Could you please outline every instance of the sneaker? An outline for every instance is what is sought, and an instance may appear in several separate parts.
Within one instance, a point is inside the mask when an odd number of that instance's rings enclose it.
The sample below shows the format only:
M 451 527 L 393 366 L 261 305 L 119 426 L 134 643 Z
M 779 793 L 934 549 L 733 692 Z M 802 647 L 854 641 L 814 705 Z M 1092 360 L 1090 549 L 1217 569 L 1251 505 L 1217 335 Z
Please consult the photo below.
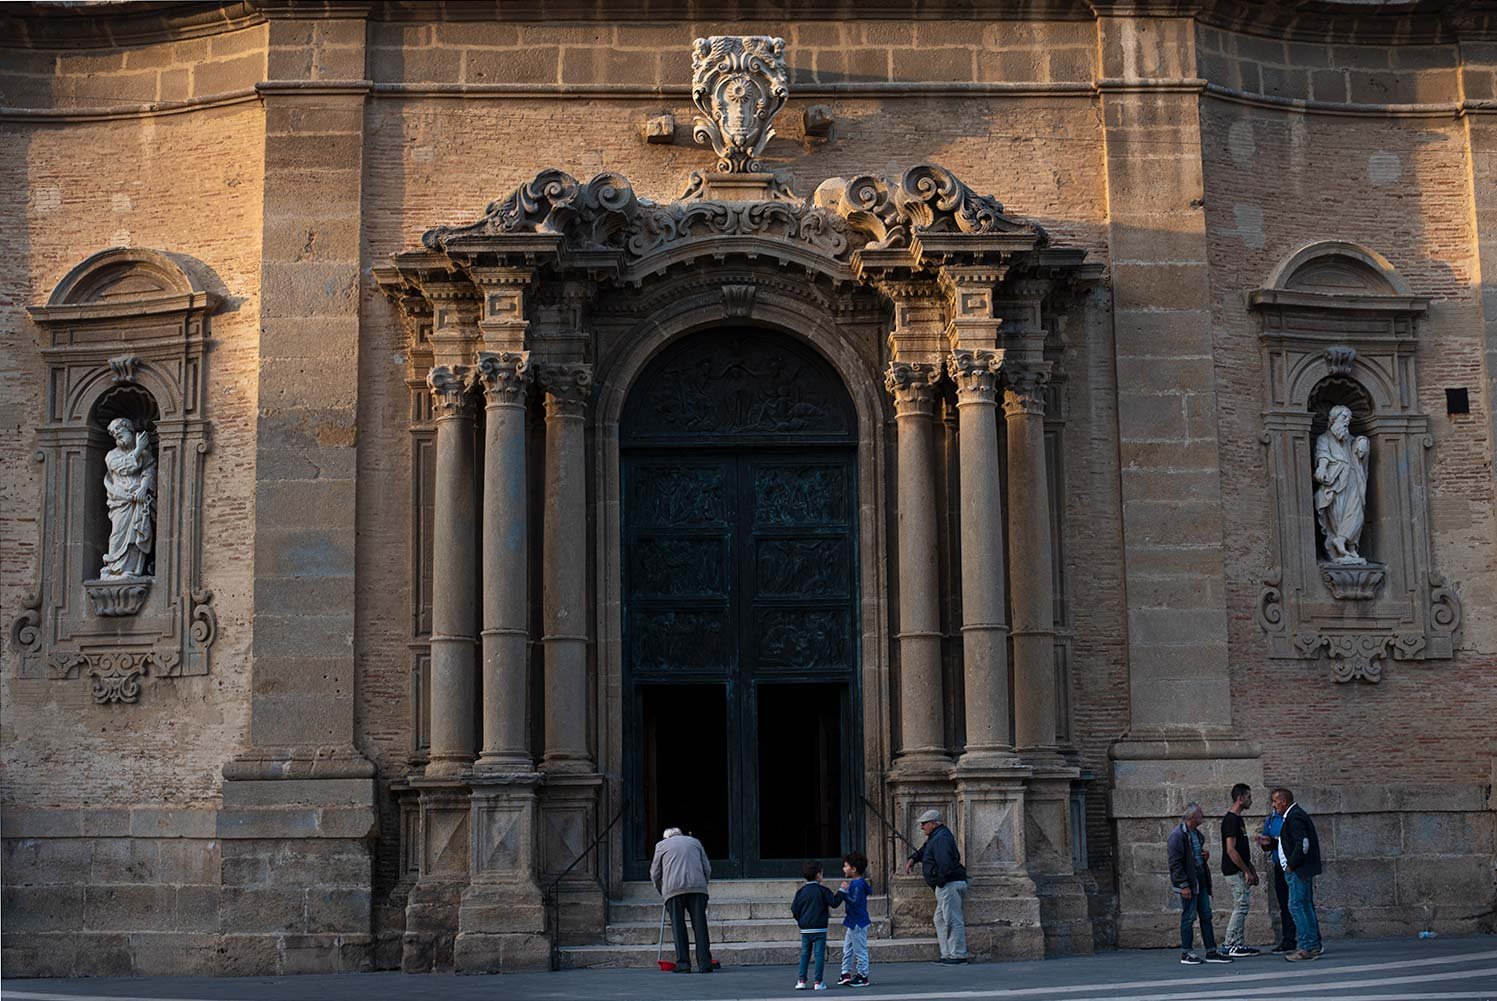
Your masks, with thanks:
M 1314 948 L 1316 949 L 1309 950 L 1312 954 L 1313 958 L 1318 958 L 1322 955 L 1322 951 L 1323 951 L 1321 947 Z
M 1272 954 L 1283 954 L 1295 952 L 1297 947 L 1294 943 L 1280 943 L 1271 950 Z
M 1319 952 L 1300 949 L 1298 949 L 1285 955 L 1285 959 L 1292 962 L 1313 960 L 1319 958 Z
M 1231 946 L 1227 951 L 1227 955 L 1233 958 L 1247 958 L 1257 956 L 1261 954 L 1261 950 L 1243 945 Z
M 861 975 L 853 976 L 849 986 L 856 987 L 864 987 L 869 986 L 871 982 L 868 977 Z
M 941 960 L 944 965 L 966 965 L 970 962 L 968 957 L 952 957 Z
M 1224 964 L 1234 962 L 1229 956 L 1217 950 L 1211 950 L 1206 953 L 1204 959 L 1206 963 Z
M 807 981 L 803 980 L 798 980 L 794 988 L 796 990 L 807 990 L 808 986 Z
M 825 983 L 820 981 L 816 981 L 814 985 L 814 990 L 819 991 L 823 991 L 827 990 Z
M 855 977 L 850 973 L 842 973 L 839 978 L 838 986 L 842 987 L 851 986 Z
M 1186 951 L 1181 953 L 1180 963 L 1183 965 L 1202 965 L 1205 961 L 1195 953 L 1190 951 Z

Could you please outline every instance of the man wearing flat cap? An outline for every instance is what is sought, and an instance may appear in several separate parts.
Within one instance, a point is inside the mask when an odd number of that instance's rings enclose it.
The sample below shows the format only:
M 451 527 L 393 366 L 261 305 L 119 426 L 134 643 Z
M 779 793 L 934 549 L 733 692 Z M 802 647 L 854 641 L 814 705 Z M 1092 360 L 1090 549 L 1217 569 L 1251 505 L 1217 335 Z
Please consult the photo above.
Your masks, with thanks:
M 934 921 L 940 947 L 941 963 L 947 965 L 961 965 L 969 962 L 963 912 L 964 895 L 967 888 L 967 873 L 962 864 L 954 835 L 943 823 L 939 811 L 931 808 L 920 815 L 918 823 L 927 840 L 906 860 L 905 873 L 911 873 L 916 862 L 921 863 L 924 880 L 936 891 L 936 907 Z

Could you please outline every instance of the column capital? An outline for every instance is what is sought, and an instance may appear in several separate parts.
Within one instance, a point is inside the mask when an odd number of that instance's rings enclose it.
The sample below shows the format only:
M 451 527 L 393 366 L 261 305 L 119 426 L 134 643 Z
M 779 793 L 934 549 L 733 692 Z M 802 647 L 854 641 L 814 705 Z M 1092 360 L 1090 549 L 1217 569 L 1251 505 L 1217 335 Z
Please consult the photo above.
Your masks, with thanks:
M 473 417 L 474 401 L 471 392 L 475 383 L 473 370 L 466 366 L 454 366 L 440 365 L 432 368 L 427 377 L 427 384 L 432 395 L 433 414 L 436 420 Z
M 532 378 L 532 373 L 529 363 L 529 352 L 506 352 L 481 352 L 478 359 L 478 378 L 481 382 L 488 407 L 511 406 L 524 406 L 525 393 Z
M 591 396 L 593 368 L 589 363 L 551 363 L 539 365 L 538 377 L 545 392 L 546 417 L 581 417 Z
M 1003 406 L 1006 417 L 1016 417 L 1024 415 L 1045 416 L 1045 388 L 1049 380 L 1049 364 L 1038 366 L 1027 366 L 1020 368 L 1004 368 L 1005 390 Z
M 885 384 L 887 390 L 894 398 L 897 417 L 914 416 L 930 416 L 934 413 L 935 386 L 942 375 L 942 366 L 938 363 L 917 363 L 893 361 L 886 372 Z
M 997 399 L 996 388 L 998 374 L 1003 364 L 1004 354 L 1002 350 L 978 350 L 956 349 L 947 360 L 947 367 L 957 385 L 958 405 L 974 403 L 995 404 Z

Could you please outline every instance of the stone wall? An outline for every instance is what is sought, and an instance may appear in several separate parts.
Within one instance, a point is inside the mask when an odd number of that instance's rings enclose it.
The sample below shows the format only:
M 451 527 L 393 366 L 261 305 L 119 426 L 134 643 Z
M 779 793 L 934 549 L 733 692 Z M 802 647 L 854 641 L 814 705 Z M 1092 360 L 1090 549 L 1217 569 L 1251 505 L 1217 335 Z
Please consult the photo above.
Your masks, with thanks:
M 1430 31 L 1406 45 L 1357 31 L 1277 40 L 1215 18 L 1150 20 L 1150 42 L 1080 5 L 1059 20 L 602 23 L 261 20 L 256 14 L 157 26 L 165 40 L 78 45 L 37 25 L 0 62 L 0 346 L 4 425 L 0 443 L 0 600 L 8 623 L 35 578 L 41 471 L 30 459 L 42 398 L 35 330 L 23 312 L 89 253 L 119 244 L 170 250 L 198 261 L 228 305 L 212 318 L 204 583 L 215 591 L 220 631 L 209 676 L 152 682 L 137 706 L 94 706 L 83 683 L 18 678 L 12 650 L 0 664 L 6 962 L 26 973 L 293 972 L 399 961 L 398 908 L 372 919 L 403 871 L 392 782 L 412 775 L 411 576 L 422 564 L 412 528 L 410 397 L 400 321 L 367 272 L 438 223 L 466 222 L 543 167 L 625 173 L 641 196 L 668 201 L 711 156 L 690 140 L 689 41 L 705 33 L 784 35 L 792 89 L 768 154 L 803 196 L 825 178 L 935 161 L 1109 268 L 1109 282 L 1064 333 L 1064 560 L 1073 637 L 1071 721 L 1080 765 L 1095 774 L 1086 821 L 1094 877 L 1121 896 L 1097 907 L 1099 929 L 1121 916 L 1120 945 L 1167 945 L 1176 922 L 1162 876 L 1164 836 L 1185 796 L 1201 796 L 1213 816 L 1236 779 L 1290 784 L 1320 823 L 1329 868 L 1319 895 L 1328 934 L 1491 928 L 1497 641 L 1492 459 L 1494 296 L 1482 270 L 1493 186 L 1490 114 L 1454 112 L 1494 94 L 1493 44 Z M 1432 308 L 1421 326 L 1419 402 L 1433 423 L 1429 462 L 1435 567 L 1456 583 L 1467 613 L 1453 660 L 1392 664 L 1380 685 L 1335 685 L 1314 661 L 1271 661 L 1253 612 L 1267 565 L 1270 527 L 1259 320 L 1245 300 L 1294 249 L 1321 238 L 1351 240 L 1385 255 Z M 1189 703 L 1188 679 L 1160 669 L 1168 648 L 1195 643 L 1204 621 L 1226 640 L 1211 709 L 1262 752 L 1198 767 L 1138 766 L 1139 787 L 1114 796 L 1109 748 L 1138 721 L 1130 680 L 1154 671 L 1167 701 Z M 317 747 L 367 755 L 379 778 L 317 773 Z M 1201 550 L 1171 564 L 1150 540 L 1163 528 Z M 802 113 L 827 103 L 837 117 L 830 138 L 805 135 Z M 669 112 L 678 124 L 674 143 L 645 144 L 644 120 Z M 1472 414 L 1446 416 L 1443 388 L 1469 387 Z M 255 763 L 225 790 L 223 765 L 250 750 Z M 1224 570 L 1197 573 L 1218 547 Z

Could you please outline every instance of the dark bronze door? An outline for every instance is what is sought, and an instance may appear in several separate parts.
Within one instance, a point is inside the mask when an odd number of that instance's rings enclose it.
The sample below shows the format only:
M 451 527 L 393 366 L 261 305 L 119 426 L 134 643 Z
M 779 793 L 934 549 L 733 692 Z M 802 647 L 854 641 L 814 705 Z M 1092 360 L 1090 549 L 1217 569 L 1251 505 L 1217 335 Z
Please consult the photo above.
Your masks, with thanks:
M 640 879 L 663 826 L 680 826 L 702 838 L 718 876 L 794 876 L 802 858 L 821 857 L 829 866 L 855 844 L 858 782 L 856 470 L 855 426 L 847 393 L 823 359 L 791 338 L 758 332 L 702 334 L 678 343 L 649 365 L 629 397 L 622 429 L 623 619 L 626 794 L 630 806 L 625 875 Z

